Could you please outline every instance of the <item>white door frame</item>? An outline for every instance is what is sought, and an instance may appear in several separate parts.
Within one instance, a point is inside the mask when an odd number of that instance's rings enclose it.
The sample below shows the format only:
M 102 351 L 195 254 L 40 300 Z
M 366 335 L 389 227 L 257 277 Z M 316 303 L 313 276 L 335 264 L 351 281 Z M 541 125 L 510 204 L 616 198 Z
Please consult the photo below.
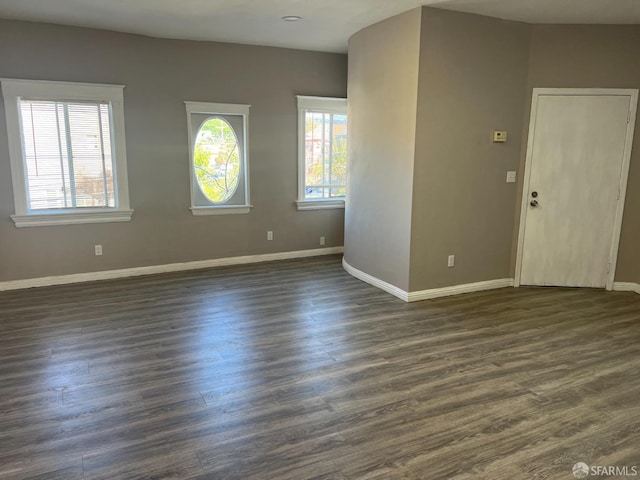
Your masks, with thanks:
M 518 238 L 514 286 L 519 287 L 521 278 L 524 237 L 526 226 L 526 217 L 528 211 L 532 153 L 539 96 L 545 96 L 556 95 L 561 96 L 582 95 L 631 96 L 631 101 L 623 157 L 622 169 L 620 177 L 619 190 L 619 200 L 617 205 L 609 259 L 610 266 L 606 284 L 607 291 L 613 289 L 624 208 L 636 116 L 638 96 L 638 89 L 570 88 L 534 88 L 533 92 L 528 137 L 523 184 L 520 220 Z

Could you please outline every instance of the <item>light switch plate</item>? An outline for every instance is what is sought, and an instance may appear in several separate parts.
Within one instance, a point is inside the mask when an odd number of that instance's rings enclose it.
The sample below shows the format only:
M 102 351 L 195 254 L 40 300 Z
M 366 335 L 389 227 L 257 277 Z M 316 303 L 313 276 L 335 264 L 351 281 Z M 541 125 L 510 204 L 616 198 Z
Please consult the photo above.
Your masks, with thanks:
M 508 183 L 515 183 L 516 181 L 516 171 L 509 171 L 507 172 L 506 181 Z

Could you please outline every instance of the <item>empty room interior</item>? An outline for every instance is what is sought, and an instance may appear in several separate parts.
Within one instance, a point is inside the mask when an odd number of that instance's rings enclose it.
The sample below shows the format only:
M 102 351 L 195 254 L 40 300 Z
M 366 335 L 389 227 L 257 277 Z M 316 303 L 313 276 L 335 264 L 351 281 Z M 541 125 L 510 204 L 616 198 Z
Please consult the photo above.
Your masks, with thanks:
M 640 131 L 636 127 L 640 66 L 640 2 L 633 0 L 330 0 L 200 1 L 0 0 L 0 479 L 346 479 L 510 479 L 631 478 L 640 476 Z

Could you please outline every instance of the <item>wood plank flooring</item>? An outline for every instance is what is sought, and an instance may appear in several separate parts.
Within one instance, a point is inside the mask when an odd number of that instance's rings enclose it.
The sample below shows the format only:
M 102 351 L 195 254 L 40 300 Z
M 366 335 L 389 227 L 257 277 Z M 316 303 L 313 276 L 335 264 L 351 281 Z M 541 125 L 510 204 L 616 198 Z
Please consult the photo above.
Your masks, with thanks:
M 0 293 L 0 478 L 5 479 L 385 479 L 571 479 L 571 467 L 580 460 L 590 465 L 640 466 L 640 295 L 575 289 L 512 288 L 406 304 L 349 276 L 341 269 L 339 257 L 326 257 Z

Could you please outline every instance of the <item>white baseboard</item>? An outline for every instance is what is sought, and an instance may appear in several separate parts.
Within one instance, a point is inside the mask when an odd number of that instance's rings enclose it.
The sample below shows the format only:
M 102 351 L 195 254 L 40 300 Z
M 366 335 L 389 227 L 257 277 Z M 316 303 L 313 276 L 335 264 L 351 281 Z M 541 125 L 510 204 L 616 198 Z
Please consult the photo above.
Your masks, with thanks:
M 344 247 L 329 247 L 325 248 L 255 255 L 221 258 L 207 260 L 129 268 L 123 269 L 44 277 L 10 281 L 0 282 L 0 291 L 4 291 L 37 287 L 85 282 L 146 275 L 193 270 L 225 266 L 247 264 L 310 257 L 343 253 Z
M 514 286 L 514 279 L 510 278 L 492 280 L 446 287 L 412 292 L 408 292 L 364 272 L 348 264 L 343 257 L 342 263 L 345 270 L 354 277 L 359 279 L 391 294 L 406 302 L 411 302 L 467 293 Z
M 628 282 L 614 282 L 613 286 L 613 290 L 615 291 L 634 292 L 638 294 L 640 294 L 640 284 L 636 283 Z
M 419 291 L 409 292 L 408 297 L 410 302 L 430 299 L 467 293 L 510 287 L 514 287 L 514 279 L 510 278 L 506 278 L 502 279 L 498 279 L 458 285 L 433 289 Z
M 406 302 L 410 301 L 408 293 L 400 288 L 377 278 L 349 265 L 343 257 L 342 262 L 343 268 L 352 276 L 362 281 L 389 293 Z

